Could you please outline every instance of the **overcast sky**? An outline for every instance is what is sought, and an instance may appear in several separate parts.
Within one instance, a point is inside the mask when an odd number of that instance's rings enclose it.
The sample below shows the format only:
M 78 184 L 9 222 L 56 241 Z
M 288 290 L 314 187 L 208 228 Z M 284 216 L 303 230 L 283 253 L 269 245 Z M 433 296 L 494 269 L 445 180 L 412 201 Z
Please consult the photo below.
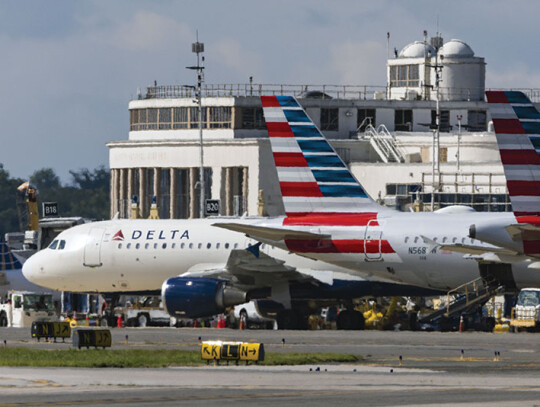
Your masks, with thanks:
M 107 0 L 0 0 L 0 117 L 2 126 L 0 160 L 12 176 L 27 177 L 36 169 L 52 166 L 66 183 L 71 169 L 90 168 L 108 164 L 107 141 L 128 139 L 128 102 L 155 80 L 164 85 L 193 83 L 195 74 L 184 67 L 195 63 L 190 44 L 195 41 L 196 29 L 205 45 L 207 83 L 247 83 L 250 75 L 259 83 L 385 85 L 386 33 L 391 32 L 390 45 L 399 49 L 411 42 L 422 39 L 425 28 L 431 37 L 436 33 L 438 17 L 440 31 L 445 41 L 454 38 L 467 42 L 477 55 L 485 58 L 487 65 L 487 87 L 540 88 L 539 16 L 540 1 L 477 0 L 473 1 L 397 0 L 305 0 L 240 1 Z

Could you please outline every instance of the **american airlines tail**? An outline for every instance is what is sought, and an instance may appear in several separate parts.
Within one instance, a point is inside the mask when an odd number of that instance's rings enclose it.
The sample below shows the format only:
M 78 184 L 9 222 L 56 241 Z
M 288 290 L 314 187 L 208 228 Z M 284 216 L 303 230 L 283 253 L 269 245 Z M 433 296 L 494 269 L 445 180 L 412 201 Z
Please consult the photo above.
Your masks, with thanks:
M 507 182 L 507 187 L 517 224 L 505 227 L 515 241 L 522 241 L 524 253 L 535 257 L 540 257 L 540 201 L 540 114 L 529 99 L 521 91 L 488 91 L 486 94 Z
M 540 114 L 531 102 L 522 92 L 514 91 L 487 91 L 486 95 L 493 122 L 502 162 L 507 181 L 507 186 L 513 209 L 515 216 L 536 216 L 540 214 Z
M 361 213 L 374 215 L 384 209 L 370 197 L 317 128 L 293 96 L 261 96 L 262 104 L 281 189 L 285 210 L 288 217 L 305 216 L 315 217 L 319 215 L 326 216 L 333 214 L 343 216 Z

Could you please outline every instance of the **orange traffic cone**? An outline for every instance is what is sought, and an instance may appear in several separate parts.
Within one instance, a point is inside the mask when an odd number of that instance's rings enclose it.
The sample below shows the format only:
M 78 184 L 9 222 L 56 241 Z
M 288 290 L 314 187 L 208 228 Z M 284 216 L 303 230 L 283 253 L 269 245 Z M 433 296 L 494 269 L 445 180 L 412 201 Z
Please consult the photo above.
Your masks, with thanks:
M 460 316 L 459 331 L 460 333 L 464 331 L 465 330 L 465 326 L 464 319 L 463 315 Z

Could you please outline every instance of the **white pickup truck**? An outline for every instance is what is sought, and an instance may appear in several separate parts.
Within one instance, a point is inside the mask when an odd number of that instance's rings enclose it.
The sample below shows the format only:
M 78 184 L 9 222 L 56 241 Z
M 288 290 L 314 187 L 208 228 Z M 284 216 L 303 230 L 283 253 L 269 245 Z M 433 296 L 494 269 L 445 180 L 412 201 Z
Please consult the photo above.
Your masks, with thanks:
M 52 294 L 39 293 L 22 291 L 11 291 L 8 295 L 4 302 L 0 306 L 0 327 L 30 327 L 34 321 L 56 321 L 58 318 L 54 308 Z

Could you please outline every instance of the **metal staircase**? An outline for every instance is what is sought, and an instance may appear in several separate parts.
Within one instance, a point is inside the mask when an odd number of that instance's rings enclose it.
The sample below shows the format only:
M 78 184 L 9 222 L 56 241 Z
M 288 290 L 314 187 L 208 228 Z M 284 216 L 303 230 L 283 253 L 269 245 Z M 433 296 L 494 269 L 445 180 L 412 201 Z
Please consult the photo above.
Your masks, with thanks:
M 491 297 L 504 291 L 504 286 L 500 285 L 494 280 L 489 280 L 481 277 L 455 288 L 447 293 L 447 306 L 419 319 L 419 323 L 428 323 L 443 317 L 448 317 L 456 313 L 466 310 L 475 305 L 486 302 Z M 450 299 L 457 295 L 454 301 Z
M 364 138 L 368 138 L 372 147 L 377 153 L 384 163 L 393 162 L 405 162 L 405 157 L 398 144 L 396 137 L 392 133 L 391 134 L 383 123 L 376 128 L 372 125 L 370 121 L 367 124 L 365 119 L 359 127 L 360 130 L 365 124 Z

